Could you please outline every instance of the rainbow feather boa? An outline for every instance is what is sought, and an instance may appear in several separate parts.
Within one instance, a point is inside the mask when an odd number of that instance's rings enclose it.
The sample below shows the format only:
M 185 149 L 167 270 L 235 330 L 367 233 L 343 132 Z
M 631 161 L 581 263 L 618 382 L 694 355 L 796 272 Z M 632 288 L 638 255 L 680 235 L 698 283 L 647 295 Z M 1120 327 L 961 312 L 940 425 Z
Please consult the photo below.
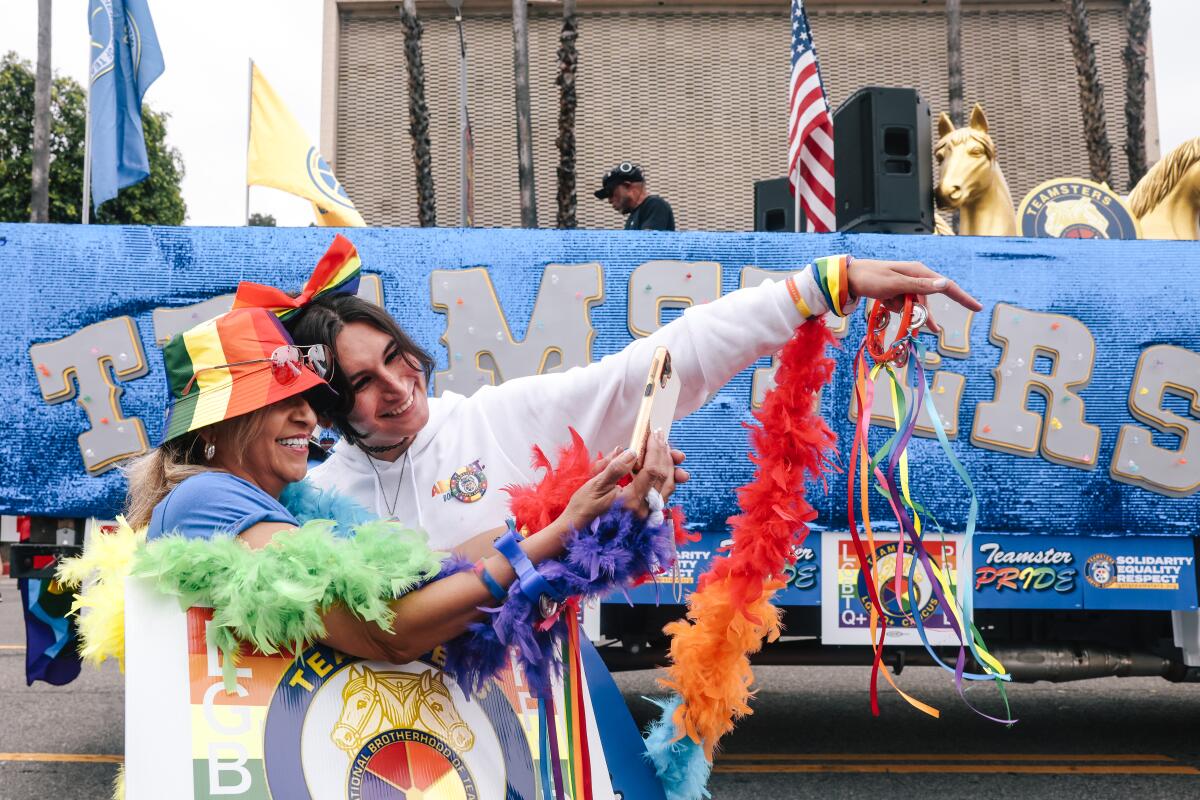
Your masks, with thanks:
M 803 323 L 781 353 L 775 387 L 754 416 L 759 425 L 750 427 L 751 460 L 756 467 L 753 479 L 736 492 L 741 513 L 729 520 L 733 541 L 730 555 L 716 558 L 688 601 L 687 617 L 664 628 L 671 637 L 671 663 L 660 683 L 676 694 L 662 705 L 663 715 L 646 736 L 648 755 L 663 783 L 669 800 L 697 800 L 708 795 L 706 785 L 713 755 L 721 737 L 733 729 L 736 718 L 752 713 L 749 703 L 753 674 L 748 657 L 781 634 L 779 611 L 770 600 L 785 583 L 784 569 L 791 564 L 817 513 L 805 499 L 805 482 L 820 478 L 832 467 L 829 458 L 837 439 L 819 414 L 819 393 L 832 374 L 834 362 L 823 354 L 826 346 L 834 341 L 822 319 L 816 318 Z

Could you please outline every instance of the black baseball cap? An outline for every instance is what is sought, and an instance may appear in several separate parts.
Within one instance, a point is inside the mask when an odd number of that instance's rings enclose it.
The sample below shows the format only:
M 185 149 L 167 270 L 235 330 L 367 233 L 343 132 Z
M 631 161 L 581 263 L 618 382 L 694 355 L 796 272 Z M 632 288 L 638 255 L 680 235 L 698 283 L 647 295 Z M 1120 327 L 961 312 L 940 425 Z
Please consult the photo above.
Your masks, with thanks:
M 635 182 L 644 182 L 644 176 L 640 166 L 630 161 L 625 161 L 611 169 L 603 176 L 601 189 L 594 192 L 595 197 L 599 199 L 606 199 L 611 196 L 613 189 L 618 185 L 626 181 Z

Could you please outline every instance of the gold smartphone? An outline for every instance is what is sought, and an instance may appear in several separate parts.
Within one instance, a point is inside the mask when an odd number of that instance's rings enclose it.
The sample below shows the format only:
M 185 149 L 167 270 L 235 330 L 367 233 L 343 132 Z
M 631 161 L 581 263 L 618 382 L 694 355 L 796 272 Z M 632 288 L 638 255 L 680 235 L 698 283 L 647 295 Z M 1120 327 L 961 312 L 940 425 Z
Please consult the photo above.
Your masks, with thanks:
M 660 429 L 668 433 L 674 417 L 681 387 L 680 381 L 672 370 L 670 354 L 665 346 L 658 346 L 654 352 L 641 403 L 636 419 L 630 446 L 637 455 L 635 471 L 643 466 L 649 435 L 652 431 Z

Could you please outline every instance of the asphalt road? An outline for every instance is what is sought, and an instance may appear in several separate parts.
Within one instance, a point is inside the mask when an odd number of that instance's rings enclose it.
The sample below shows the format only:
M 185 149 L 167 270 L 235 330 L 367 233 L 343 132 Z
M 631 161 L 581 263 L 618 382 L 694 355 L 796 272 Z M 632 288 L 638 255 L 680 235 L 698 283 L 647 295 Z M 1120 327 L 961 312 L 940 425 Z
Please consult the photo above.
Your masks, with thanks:
M 869 671 L 863 668 L 808 668 L 760 667 L 756 713 L 742 721 L 718 757 L 710 787 L 715 800 L 765 800 L 771 798 L 985 797 L 991 800 L 1135 798 L 1141 800 L 1200 798 L 1200 684 L 1177 685 L 1149 678 L 1013 686 L 1009 694 L 1019 723 L 1010 728 L 981 720 L 958 699 L 949 676 L 931 669 L 911 668 L 899 677 L 901 687 L 943 711 L 938 721 L 913 710 L 889 689 L 882 690 L 882 715 L 873 719 L 868 704 Z M 121 677 L 112 663 L 99 673 L 86 667 L 81 678 L 67 687 L 25 686 L 22 622 L 15 582 L 2 578 L 0 610 L 0 800 L 80 800 L 106 798 L 122 752 L 123 726 Z M 646 721 L 654 709 L 640 697 L 656 692 L 653 672 L 620 673 L 617 680 L 640 723 Z M 997 711 L 998 696 L 990 685 L 977 685 L 968 692 L 972 701 L 988 710 Z

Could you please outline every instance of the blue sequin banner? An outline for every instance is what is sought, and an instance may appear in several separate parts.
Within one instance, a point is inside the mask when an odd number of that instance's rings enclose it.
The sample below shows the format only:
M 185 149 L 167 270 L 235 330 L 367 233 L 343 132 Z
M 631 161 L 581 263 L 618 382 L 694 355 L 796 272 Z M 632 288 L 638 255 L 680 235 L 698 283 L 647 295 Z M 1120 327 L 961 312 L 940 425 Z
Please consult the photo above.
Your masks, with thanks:
M 950 237 L 428 229 L 362 229 L 346 231 L 361 252 L 365 272 L 380 275 L 386 307 L 446 371 L 453 359 L 443 342 L 448 316 L 434 307 L 431 271 L 486 267 L 514 340 L 524 339 L 547 265 L 597 263 L 603 274 L 603 300 L 591 307 L 593 361 L 631 342 L 630 279 L 636 267 L 655 260 L 717 263 L 722 294 L 740 287 L 745 269 L 791 270 L 822 254 L 850 252 L 859 257 L 919 260 L 955 279 L 986 304 L 969 325 L 969 354 L 962 359 L 949 352 L 937 369 L 963 378 L 953 449 L 974 478 L 981 504 L 980 531 L 1064 535 L 1194 535 L 1200 522 L 1200 476 L 1200 458 L 1188 459 L 1187 425 L 1200 426 L 1199 375 L 1173 374 L 1147 399 L 1185 423 L 1160 430 L 1131 407 L 1139 401 L 1137 381 L 1151 379 L 1148 352 L 1161 370 L 1200 352 L 1200 244 L 1190 242 L 1100 241 Z M 0 346 L 3 354 L 0 455 L 0 513 L 60 516 L 113 515 L 123 502 L 124 479 L 95 452 L 91 471 L 85 466 L 88 429 L 118 424 L 94 406 L 108 396 L 83 397 L 68 367 L 40 362 L 30 348 L 62 339 L 94 324 L 128 316 L 139 347 L 100 364 L 126 421 L 140 420 L 151 445 L 161 436 L 166 390 L 154 324 L 155 309 L 186 307 L 235 290 L 240 279 L 297 289 L 332 239 L 327 229 L 86 227 L 0 224 Z M 1046 457 L 1044 449 L 1022 454 L 980 446 L 971 436 L 982 406 L 992 402 L 1005 372 L 1002 341 L 993 330 L 1003 314 L 1028 312 L 1081 323 L 1095 342 L 1088 382 L 1073 390 L 1084 403 L 1084 422 L 1098 429 L 1098 445 L 1085 461 Z M 700 410 L 673 428 L 673 441 L 687 451 L 695 481 L 678 494 L 696 527 L 717 532 L 735 509 L 733 490 L 751 477 L 742 422 L 750 419 L 753 368 L 743 371 Z M 913 445 L 913 490 L 948 531 L 961 530 L 968 500 L 935 440 L 918 438 Z M 850 350 L 863 334 L 863 319 L 853 318 L 832 384 L 824 393 L 822 410 L 844 443 L 852 436 Z M 1164 452 L 1177 471 L 1153 479 L 1176 488 L 1152 490 L 1139 480 L 1152 470 L 1117 448 L 1125 426 L 1136 426 L 1135 438 Z M 845 525 L 845 475 L 832 475 L 827 490 L 811 486 L 808 495 L 820 511 L 819 528 Z M 1036 390 L 1027 401 L 1047 442 L 1062 424 Z M 1080 354 L 1037 351 L 1040 372 L 1051 372 Z M 89 351 L 103 357 L 99 340 Z

